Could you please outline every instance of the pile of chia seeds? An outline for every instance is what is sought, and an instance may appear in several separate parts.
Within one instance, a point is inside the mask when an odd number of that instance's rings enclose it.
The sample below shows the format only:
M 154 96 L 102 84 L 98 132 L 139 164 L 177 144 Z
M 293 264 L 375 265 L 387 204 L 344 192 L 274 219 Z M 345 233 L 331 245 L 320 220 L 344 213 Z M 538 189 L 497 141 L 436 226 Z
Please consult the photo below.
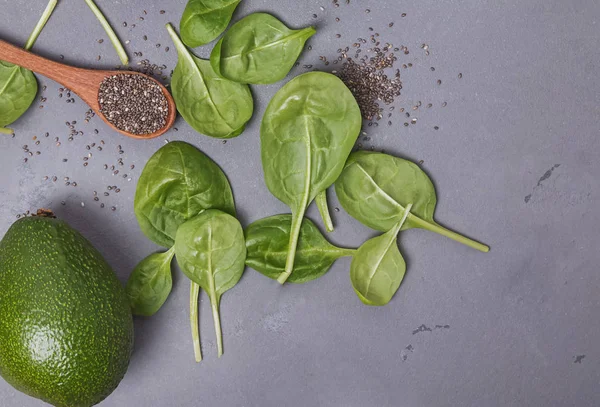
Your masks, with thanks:
M 371 49 L 371 56 L 366 55 L 359 59 L 361 43 L 366 44 L 368 40 L 359 38 L 359 42 L 354 43 L 353 46 L 356 50 L 355 59 L 347 55 L 351 47 L 338 50 L 340 55 L 337 60 L 344 61 L 341 70 L 335 72 L 348 87 L 356 98 L 364 118 L 369 121 L 382 118 L 383 110 L 379 105 L 380 100 L 387 105 L 392 104 L 397 96 L 401 95 L 402 83 L 400 79 L 400 71 L 396 70 L 395 74 L 390 79 L 384 69 L 393 67 L 397 59 L 391 49 L 391 44 L 386 44 L 383 48 L 375 47 Z
M 382 36 L 374 27 L 368 27 L 368 34 L 340 47 L 334 55 L 319 55 L 319 62 L 323 65 L 320 69 L 327 71 L 327 66 L 333 65 L 332 73 L 338 76 L 348 87 L 356 99 L 367 127 L 377 127 L 384 123 L 390 126 L 394 125 L 392 116 L 400 117 L 400 121 L 406 127 L 417 124 L 419 112 L 423 113 L 423 108 L 430 109 L 439 104 L 443 108 L 447 106 L 447 102 L 422 102 L 419 98 L 435 98 L 433 94 L 410 95 L 409 98 L 402 97 L 403 83 L 401 76 L 401 71 L 419 69 L 414 67 L 420 64 L 421 76 L 430 75 L 434 78 L 431 83 L 436 87 L 442 86 L 442 80 L 434 73 L 436 69 L 425 62 L 430 54 L 430 46 L 424 42 L 420 47 L 423 53 L 413 56 L 407 45 L 396 45 L 385 41 L 383 37 L 393 35 L 388 31 L 396 24 L 392 21 L 381 27 Z M 361 7 L 360 2 L 352 2 L 348 0 L 332 0 L 333 11 L 343 5 L 350 7 Z M 320 6 L 318 11 L 311 16 L 315 19 L 325 18 L 331 8 Z M 307 69 L 319 68 L 314 64 L 298 61 L 295 66 Z M 310 62 L 313 46 L 308 42 L 305 56 Z M 363 130 L 361 141 L 371 141 L 371 137 Z M 333 42 L 339 42 L 343 35 L 339 32 L 334 34 Z M 356 11 L 367 14 L 371 14 L 371 9 L 362 8 Z M 336 23 L 342 23 L 342 19 L 334 14 L 333 18 Z M 399 13 L 400 18 L 406 18 L 408 13 Z M 462 79 L 463 73 L 457 73 L 458 80 Z M 437 125 L 433 125 L 434 131 L 441 128 Z M 356 147 L 363 148 L 363 144 L 359 142 Z M 422 71 L 427 66 L 427 73 Z
M 135 74 L 120 74 L 107 77 L 101 82 L 98 98 L 100 106 L 100 110 L 109 122 L 119 129 L 134 134 L 151 134 L 165 127 L 168 114 L 168 102 L 159 85 L 154 81 L 144 76 Z

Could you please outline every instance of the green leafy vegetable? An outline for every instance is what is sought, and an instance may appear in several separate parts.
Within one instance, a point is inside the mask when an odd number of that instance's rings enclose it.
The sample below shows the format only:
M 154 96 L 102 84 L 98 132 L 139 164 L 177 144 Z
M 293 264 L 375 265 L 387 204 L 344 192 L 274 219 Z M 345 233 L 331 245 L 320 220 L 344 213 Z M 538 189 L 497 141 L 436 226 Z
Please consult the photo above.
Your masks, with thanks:
M 287 260 L 284 272 L 279 276 L 278 281 L 283 284 L 291 274 L 294 267 L 294 259 L 303 217 L 306 209 L 318 194 L 328 188 L 339 176 L 360 132 L 362 121 L 360 110 L 352 94 L 339 78 L 327 73 L 311 72 L 296 77 L 279 90 L 268 106 L 261 125 L 261 155 L 266 184 L 272 194 L 290 207 L 293 216 Z
M 230 214 L 235 215 L 235 205 L 230 185 L 224 173 L 209 157 L 191 145 L 183 142 L 170 142 L 157 151 L 148 161 L 141 175 L 137 186 L 134 204 L 135 213 L 142 232 L 151 240 L 159 245 L 169 248 L 174 244 L 178 227 L 187 220 L 197 215 L 203 210 L 213 208 L 222 210 Z
M 181 38 L 186 45 L 193 48 L 209 43 L 219 36 L 228 26 L 234 12 L 241 0 L 189 0 L 184 10 L 180 25 Z
M 305 43 L 317 31 L 312 27 L 296 30 L 291 30 L 273 16 L 263 13 L 254 13 L 235 23 L 214 47 L 210 60 L 214 70 L 223 77 L 242 83 L 255 84 L 267 84 L 274 83 L 284 78 L 289 72 L 302 51 Z
M 253 99 L 248 86 L 228 80 L 217 75 L 213 70 L 209 61 L 198 58 L 189 52 L 169 23 L 167 29 L 177 49 L 179 58 L 172 77 L 171 88 L 178 110 L 187 123 L 200 133 L 217 138 L 230 138 L 235 137 L 242 133 L 253 112 Z
M 289 213 L 261 219 L 249 225 L 245 232 L 247 253 L 246 264 L 271 279 L 276 279 L 284 272 L 287 257 L 292 217 Z M 325 274 L 337 259 L 346 256 L 352 256 L 355 250 L 336 247 L 328 242 L 311 220 L 304 218 L 301 227 L 293 272 L 288 280 L 292 283 L 304 283 L 315 279 Z
M 489 251 L 489 247 L 458 234 L 441 226 L 434 221 L 433 217 L 436 204 L 436 195 L 434 187 L 428 176 L 421 170 L 419 166 L 409 161 L 381 153 L 360 151 L 354 153 L 350 156 L 342 173 L 335 184 L 336 193 L 343 208 L 353 217 L 371 228 L 382 231 L 389 231 L 403 218 L 406 205 L 412 202 L 413 206 L 401 230 L 420 228 L 432 231 L 448 237 L 473 248 L 485 252 Z
M 175 249 L 178 263 L 185 275 L 202 288 L 209 296 L 213 313 L 219 357 L 223 352 L 222 337 L 219 312 L 220 299 L 223 293 L 230 289 L 238 282 L 242 275 L 246 256 L 246 249 L 243 230 L 238 220 L 232 216 L 219 210 L 210 209 L 189 220 L 180 226 L 176 234 Z
M 38 88 L 36 78 L 32 72 L 24 68 L 0 60 L 0 133 L 7 134 L 13 134 L 12 129 L 5 129 L 4 126 L 14 122 L 30 107 L 36 96 Z M 42 15 L 28 39 L 24 48 L 26 50 L 30 50 L 50 17 L 57 3 L 57 0 L 50 0 Z
M 411 210 L 412 204 L 408 204 L 403 212 L 403 217 L 392 229 L 380 236 L 371 239 L 364 243 L 357 251 L 352 261 L 350 275 L 353 288 L 364 304 L 381 306 L 388 303 L 398 289 L 404 277 L 406 270 L 406 265 L 397 245 L 397 236 Z
M 106 18 L 94 2 L 93 0 L 84 0 L 94 14 L 102 26 L 109 38 L 119 57 L 122 64 L 126 66 L 129 62 L 128 56 L 123 46 L 110 24 Z
M 2 61 L 0 61 L 0 126 L 5 126 L 17 120 L 31 105 L 35 98 L 38 88 L 36 78 L 32 72 L 24 68 Z
M 142 260 L 134 269 L 127 283 L 126 290 L 133 313 L 137 315 L 150 316 L 156 313 L 162 306 L 170 294 L 172 287 L 171 263 L 175 253 L 173 247 L 169 251 L 162 253 L 154 253 Z

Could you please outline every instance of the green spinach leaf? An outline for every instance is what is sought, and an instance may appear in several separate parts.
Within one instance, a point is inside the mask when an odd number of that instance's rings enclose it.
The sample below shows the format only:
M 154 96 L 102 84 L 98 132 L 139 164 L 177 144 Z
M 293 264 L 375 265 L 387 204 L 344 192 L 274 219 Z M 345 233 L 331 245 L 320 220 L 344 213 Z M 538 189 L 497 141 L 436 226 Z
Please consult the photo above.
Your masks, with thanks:
M 159 245 L 169 248 L 173 246 L 177 230 L 182 223 L 198 214 L 203 210 L 213 208 L 222 210 L 235 216 L 235 205 L 230 185 L 225 175 L 215 162 L 190 144 L 178 141 L 168 143 L 160 149 L 149 159 L 139 179 L 134 200 L 134 210 L 142 232 L 151 240 Z
M 246 249 L 243 230 L 238 220 L 232 216 L 219 210 L 209 209 L 181 225 L 176 233 L 175 250 L 178 263 L 185 275 L 202 288 L 209 296 L 213 313 L 219 357 L 223 352 L 222 337 L 219 310 L 220 299 L 223 293 L 230 289 L 238 282 L 242 275 L 246 256 Z
M 207 44 L 219 36 L 228 26 L 234 12 L 241 0 L 189 0 L 184 10 L 180 25 L 181 38 L 186 45 L 192 48 Z
M 170 24 L 167 24 L 167 29 L 177 49 L 179 59 L 172 76 L 171 89 L 178 110 L 182 117 L 197 131 L 208 136 L 218 138 L 230 138 L 235 137 L 242 133 L 253 112 L 253 99 L 248 86 L 221 77 L 214 72 L 209 61 L 198 58 L 190 53 L 174 31 Z
M 162 306 L 170 294 L 172 287 L 171 263 L 175 253 L 173 247 L 169 251 L 162 253 L 154 253 L 142 260 L 135 268 L 130 276 L 126 286 L 126 292 L 128 296 L 133 313 L 137 315 L 150 316 L 156 313 Z
M 388 303 L 398 289 L 404 277 L 406 270 L 406 264 L 399 250 L 397 242 L 397 235 L 406 220 L 412 206 L 408 204 L 400 221 L 391 229 L 382 235 L 368 240 L 358 249 L 351 264 L 350 278 L 355 291 L 364 304 L 381 306 Z
M 247 254 L 246 265 L 272 279 L 277 279 L 285 270 L 292 220 L 292 214 L 283 214 L 261 219 L 248 226 L 245 232 Z M 304 217 L 300 231 L 298 244 L 293 272 L 288 280 L 292 283 L 304 283 L 315 279 L 325 274 L 338 258 L 354 255 L 355 250 L 336 247 L 327 241 L 312 221 Z
M 360 132 L 362 121 L 360 110 L 352 94 L 340 79 L 331 74 L 319 72 L 310 72 L 296 77 L 279 90 L 267 107 L 261 126 L 261 155 L 266 185 L 272 194 L 290 207 L 293 215 L 287 261 L 284 272 L 279 276 L 278 281 L 283 284 L 291 274 L 294 266 L 294 259 L 303 217 L 306 209 L 318 194 L 328 188 L 339 176 Z
M 432 231 L 448 237 L 473 248 L 485 252 L 489 251 L 489 247 L 458 234 L 441 226 L 434 221 L 433 217 L 437 199 L 434 187 L 430 179 L 420 167 L 412 162 L 382 153 L 360 151 L 352 154 L 349 158 L 342 173 L 335 184 L 336 193 L 343 208 L 353 217 L 371 228 L 382 231 L 387 231 L 393 228 L 400 220 L 408 203 L 412 202 L 413 206 L 402 229 L 420 228 Z
M 0 61 L 0 127 L 5 126 L 15 121 L 30 107 L 36 96 L 38 88 L 36 78 L 32 72 L 24 68 L 2 61 Z
M 31 71 L 16 65 L 0 60 L 0 129 L 17 120 L 32 104 L 37 94 L 38 86 L 35 76 Z M 30 50 L 34 44 L 57 4 L 57 0 L 50 0 L 41 17 L 27 41 L 24 50 Z M 8 133 L 8 128 L 1 133 Z
M 224 77 L 241 83 L 254 84 L 269 84 L 277 82 L 282 79 L 289 73 L 304 47 L 305 43 L 317 31 L 312 27 L 296 30 L 289 29 L 278 19 L 268 14 L 262 13 L 254 13 L 235 23 L 219 41 L 214 48 L 210 58 L 214 71 Z

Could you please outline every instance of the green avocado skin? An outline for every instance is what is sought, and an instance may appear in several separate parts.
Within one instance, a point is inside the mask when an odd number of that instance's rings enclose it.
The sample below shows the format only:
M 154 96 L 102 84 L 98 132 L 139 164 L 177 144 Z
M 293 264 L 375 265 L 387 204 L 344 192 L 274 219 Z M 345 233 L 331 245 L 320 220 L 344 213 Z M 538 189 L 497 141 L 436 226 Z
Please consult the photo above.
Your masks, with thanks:
M 85 407 L 97 404 L 113 391 L 126 373 L 133 345 L 133 325 L 131 313 L 124 289 L 109 265 L 89 241 L 63 221 L 44 217 L 28 217 L 19 220 L 12 225 L 0 243 L 0 375 L 16 389 L 58 407 Z

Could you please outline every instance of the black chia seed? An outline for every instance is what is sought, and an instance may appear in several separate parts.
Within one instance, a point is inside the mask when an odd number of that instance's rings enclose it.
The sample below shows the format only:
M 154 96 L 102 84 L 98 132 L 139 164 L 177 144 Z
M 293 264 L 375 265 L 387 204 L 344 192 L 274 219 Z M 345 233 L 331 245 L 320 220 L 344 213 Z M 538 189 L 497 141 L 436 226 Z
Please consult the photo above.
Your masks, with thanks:
M 100 110 L 105 116 L 109 122 L 119 129 L 134 134 L 148 134 L 156 132 L 165 126 L 168 113 L 168 102 L 160 86 L 151 79 L 141 75 L 120 74 L 107 77 L 101 82 L 98 98 L 100 106 Z

